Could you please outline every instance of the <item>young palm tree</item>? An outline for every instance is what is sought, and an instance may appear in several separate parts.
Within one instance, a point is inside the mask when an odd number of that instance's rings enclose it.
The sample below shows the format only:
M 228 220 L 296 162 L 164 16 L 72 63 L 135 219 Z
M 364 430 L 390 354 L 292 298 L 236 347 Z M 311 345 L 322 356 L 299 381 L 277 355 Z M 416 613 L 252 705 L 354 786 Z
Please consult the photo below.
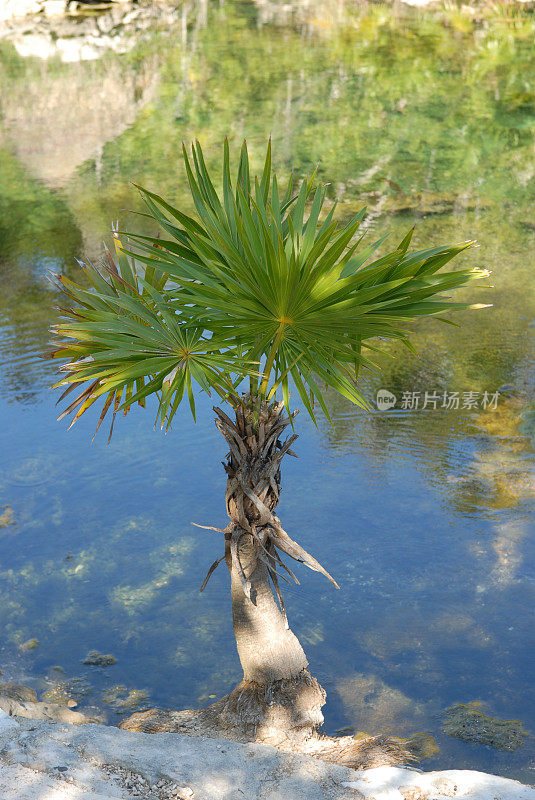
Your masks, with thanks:
M 357 387 L 360 367 L 375 367 L 369 356 L 382 340 L 400 339 L 409 345 L 407 326 L 420 316 L 440 315 L 455 308 L 475 308 L 440 295 L 488 273 L 478 268 L 447 272 L 439 270 L 472 241 L 410 253 L 411 230 L 393 251 L 370 261 L 383 239 L 365 247 L 358 233 L 364 210 L 343 226 L 333 220 L 334 207 L 324 216 L 325 188 L 305 179 L 294 194 L 292 177 L 282 195 L 272 169 L 269 143 L 261 178 L 251 178 L 246 144 L 242 146 L 236 181 L 232 183 L 228 142 L 224 141 L 222 193 L 214 189 L 198 142 L 192 148 L 192 163 L 184 149 L 184 163 L 198 218 L 187 215 L 155 194 L 140 188 L 149 215 L 160 226 L 165 238 L 114 232 L 116 259 L 108 252 L 100 266 L 83 265 L 91 288 L 79 286 L 63 276 L 53 276 L 70 301 L 54 331 L 59 338 L 51 357 L 66 359 L 58 386 L 68 386 L 61 399 L 75 387 L 84 388 L 59 417 L 74 413 L 72 424 L 100 397 L 104 402 L 97 429 L 108 411 L 114 416 L 153 395 L 157 396 L 157 421 L 167 430 L 185 397 L 195 418 L 195 392 L 215 393 L 228 407 L 228 414 L 216 406 L 216 425 L 228 443 L 226 502 L 230 523 L 222 530 L 225 550 L 209 571 L 202 588 L 223 558 L 229 568 L 234 629 L 244 678 L 232 693 L 196 716 L 196 724 L 224 733 L 231 727 L 233 737 L 277 742 L 310 740 L 321 724 L 325 692 L 309 672 L 305 652 L 288 626 L 279 579 L 298 580 L 283 559 L 286 555 L 323 574 L 337 589 L 339 585 L 320 563 L 287 534 L 275 512 L 281 489 L 281 460 L 291 454 L 296 434 L 285 435 L 296 414 L 290 410 L 290 383 L 313 420 L 317 404 L 328 418 L 326 387 L 365 409 L 366 404 Z M 238 391 L 247 380 L 247 392 Z

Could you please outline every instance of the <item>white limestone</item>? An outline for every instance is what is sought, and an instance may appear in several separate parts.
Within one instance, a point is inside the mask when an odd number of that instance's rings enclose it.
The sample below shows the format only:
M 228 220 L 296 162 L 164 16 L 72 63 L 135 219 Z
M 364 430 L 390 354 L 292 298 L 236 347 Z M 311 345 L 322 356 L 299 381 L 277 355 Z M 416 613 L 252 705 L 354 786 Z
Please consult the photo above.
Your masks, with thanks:
M 162 800 L 445 800 L 452 797 L 461 800 L 535 800 L 535 789 L 511 780 L 473 771 L 459 770 L 423 773 L 410 769 L 387 767 L 358 771 L 306 757 L 282 753 L 269 746 L 238 744 L 226 740 L 191 738 L 177 734 L 153 734 L 133 733 L 97 724 L 71 725 L 11 717 L 0 710 L 0 797 L 5 800 Z
M 460 800 L 535 800 L 535 789 L 512 780 L 472 770 L 448 770 L 423 773 L 416 770 L 385 766 L 356 772 L 357 779 L 343 784 L 347 788 L 354 788 L 367 800 L 443 800 L 450 797 Z

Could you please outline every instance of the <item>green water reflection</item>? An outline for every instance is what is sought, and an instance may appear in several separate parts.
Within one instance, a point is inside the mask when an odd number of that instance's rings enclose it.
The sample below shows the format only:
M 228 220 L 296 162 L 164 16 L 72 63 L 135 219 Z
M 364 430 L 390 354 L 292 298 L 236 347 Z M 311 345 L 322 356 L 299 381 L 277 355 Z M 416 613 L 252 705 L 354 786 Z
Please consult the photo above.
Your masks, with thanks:
M 479 12 L 473 18 L 454 10 L 399 13 L 381 5 L 365 10 L 324 2 L 292 14 L 259 4 L 218 3 L 190 14 L 188 25 L 152 32 L 126 54 L 70 64 L 20 56 L 12 44 L 0 42 L 0 270 L 1 380 L 0 385 L 0 618 L 4 672 L 48 692 L 107 710 L 110 721 L 144 705 L 187 706 L 205 702 L 229 689 L 240 675 L 229 620 L 226 576 L 222 570 L 202 597 L 197 592 L 207 566 L 220 553 L 217 535 L 196 532 L 188 523 L 224 524 L 222 449 L 205 401 L 199 425 L 179 419 L 167 439 L 152 431 L 150 414 L 135 413 L 125 420 L 109 449 L 99 438 L 91 448 L 92 422 L 83 421 L 69 433 L 55 423 L 49 363 L 40 361 L 56 299 L 44 276 L 48 267 L 79 277 L 75 257 L 98 257 L 111 220 L 128 221 L 124 209 L 141 209 L 132 180 L 187 205 L 186 183 L 177 158 L 182 141 L 198 136 L 213 167 L 224 135 L 248 139 L 253 162 L 261 158 L 263 141 L 271 133 L 279 172 L 318 170 L 343 218 L 366 202 L 371 236 L 390 230 L 395 239 L 417 222 L 416 245 L 475 237 L 482 246 L 458 260 L 492 269 L 494 289 L 481 290 L 477 300 L 495 307 L 463 317 L 461 329 L 428 322 L 414 330 L 418 358 L 394 346 L 381 360 L 383 374 L 364 376 L 367 396 L 385 387 L 400 397 L 404 391 L 478 392 L 502 390 L 497 410 L 467 409 L 364 414 L 331 397 L 335 425 L 300 423 L 299 461 L 286 466 L 281 515 L 344 585 L 339 595 L 310 575 L 287 597 L 293 626 L 304 642 L 313 668 L 328 690 L 326 728 L 397 732 L 430 731 L 442 749 L 429 764 L 483 768 L 531 781 L 535 750 L 530 735 L 514 753 L 447 737 L 442 731 L 444 708 L 482 700 L 484 715 L 522 719 L 527 730 L 535 733 L 535 684 L 532 612 L 534 598 L 534 428 L 535 63 L 533 14 L 510 7 Z M 101 669 L 80 664 L 90 648 L 115 655 L 117 664 Z

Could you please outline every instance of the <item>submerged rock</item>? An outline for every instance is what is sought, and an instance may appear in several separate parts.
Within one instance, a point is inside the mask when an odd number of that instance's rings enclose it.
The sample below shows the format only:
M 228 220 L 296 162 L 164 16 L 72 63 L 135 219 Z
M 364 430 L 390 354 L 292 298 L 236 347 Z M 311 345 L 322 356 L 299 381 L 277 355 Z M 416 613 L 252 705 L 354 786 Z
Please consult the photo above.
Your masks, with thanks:
M 410 213 L 422 216 L 448 214 L 454 212 L 461 212 L 472 211 L 477 208 L 481 210 L 485 206 L 479 205 L 480 201 L 476 198 L 462 195 L 458 195 L 453 192 L 414 191 L 410 193 L 399 191 L 394 194 L 390 194 L 385 198 L 383 210 L 391 214 L 405 214 Z
M 486 744 L 500 750 L 513 751 L 522 746 L 527 735 L 522 722 L 518 720 L 503 720 L 484 715 L 480 709 L 481 703 L 472 702 L 467 704 L 457 703 L 446 709 L 442 728 L 445 734 L 469 742 Z
M 128 690 L 126 686 L 118 685 L 106 690 L 103 694 L 104 702 L 117 710 L 118 713 L 123 713 L 147 709 L 148 705 L 147 703 L 149 695 L 148 691 L 144 689 L 134 689 Z
M 91 693 L 91 685 L 83 678 L 76 677 L 68 680 L 55 680 L 49 681 L 50 687 L 41 694 L 41 700 L 57 703 L 72 708 L 76 707 L 81 700 Z
M 416 759 L 420 760 L 433 757 L 439 753 L 440 749 L 436 741 L 432 735 L 426 732 L 416 732 L 409 737 L 408 744 Z
M 0 682 L 0 696 L 1 696 L 15 700 L 19 702 L 37 702 L 37 697 L 35 691 L 29 687 L 28 687 L 14 683 L 4 682 Z
M 398 687 L 387 685 L 378 675 L 359 673 L 355 673 L 336 681 L 336 689 L 343 702 L 350 721 L 366 730 L 372 730 L 377 733 L 395 733 L 409 734 L 416 729 L 421 729 L 423 721 L 427 716 L 427 710 L 425 705 L 406 695 Z
M 6 528 L 14 523 L 14 513 L 12 508 L 8 505 L 1 510 L 0 516 L 0 529 Z
M 91 665 L 105 667 L 116 663 L 117 659 L 113 655 L 109 654 L 103 654 L 96 650 L 92 650 L 91 649 L 82 663 L 86 665 Z
M 34 689 L 13 683 L 0 683 L 0 711 L 4 712 L 10 716 L 15 716 L 35 720 L 46 720 L 52 722 L 64 722 L 76 725 L 98 721 L 97 719 L 75 711 L 71 708 L 59 703 L 38 701 Z
M 19 648 L 21 651 L 26 652 L 36 649 L 39 645 L 39 640 L 34 636 L 20 645 Z

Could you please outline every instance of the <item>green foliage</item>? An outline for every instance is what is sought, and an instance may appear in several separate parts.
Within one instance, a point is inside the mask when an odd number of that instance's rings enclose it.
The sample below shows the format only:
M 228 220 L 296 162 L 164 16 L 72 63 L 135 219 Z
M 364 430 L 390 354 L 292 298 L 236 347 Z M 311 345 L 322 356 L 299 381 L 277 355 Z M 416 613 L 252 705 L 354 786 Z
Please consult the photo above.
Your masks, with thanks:
M 229 146 L 224 140 L 222 194 L 218 194 L 209 175 L 199 142 L 193 145 L 191 162 L 184 148 L 184 162 L 197 219 L 170 205 L 157 194 L 140 188 L 149 216 L 158 223 L 167 238 L 115 233 L 117 264 L 108 251 L 106 264 L 86 266 L 89 290 L 60 275 L 57 283 L 75 305 L 61 310 L 67 319 L 53 328 L 61 338 L 52 356 L 68 360 L 58 386 L 68 385 L 64 397 L 75 385 L 88 384 L 61 416 L 75 411 L 74 422 L 102 395 L 106 398 L 99 425 L 109 409 L 128 411 L 135 402 L 143 404 L 148 395 L 157 393 L 160 426 L 169 425 L 185 395 L 195 416 L 195 390 L 213 391 L 233 404 L 239 401 L 235 391 L 244 378 L 249 378 L 251 395 L 271 400 L 279 391 L 288 409 L 291 379 L 312 419 L 316 401 L 328 417 L 323 387 L 330 387 L 355 404 L 367 407 L 357 385 L 361 367 L 375 368 L 370 356 L 381 339 L 408 341 L 408 325 L 420 316 L 438 315 L 456 308 L 476 307 L 441 295 L 488 273 L 477 268 L 448 272 L 440 271 L 453 257 L 474 243 L 467 242 L 410 253 L 411 230 L 394 249 L 371 260 L 386 237 L 365 246 L 360 231 L 364 209 L 343 226 L 333 220 L 335 205 L 324 215 L 325 188 L 306 178 L 295 192 L 292 177 L 281 194 L 271 163 L 271 142 L 268 146 L 261 178 L 251 177 L 246 143 L 241 150 L 236 179 L 231 178 Z

